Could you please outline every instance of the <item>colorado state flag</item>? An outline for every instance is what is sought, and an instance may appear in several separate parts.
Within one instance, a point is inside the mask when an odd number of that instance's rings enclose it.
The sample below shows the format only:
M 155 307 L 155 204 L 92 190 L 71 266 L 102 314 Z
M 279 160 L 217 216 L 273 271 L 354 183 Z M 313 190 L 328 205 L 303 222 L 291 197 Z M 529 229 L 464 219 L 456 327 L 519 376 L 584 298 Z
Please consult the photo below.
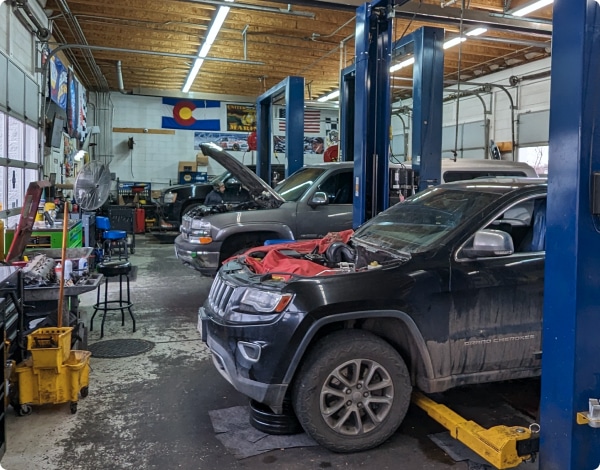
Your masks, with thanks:
M 162 98 L 163 107 L 162 128 L 179 129 L 217 131 L 221 131 L 221 103 L 217 101 L 168 98 Z

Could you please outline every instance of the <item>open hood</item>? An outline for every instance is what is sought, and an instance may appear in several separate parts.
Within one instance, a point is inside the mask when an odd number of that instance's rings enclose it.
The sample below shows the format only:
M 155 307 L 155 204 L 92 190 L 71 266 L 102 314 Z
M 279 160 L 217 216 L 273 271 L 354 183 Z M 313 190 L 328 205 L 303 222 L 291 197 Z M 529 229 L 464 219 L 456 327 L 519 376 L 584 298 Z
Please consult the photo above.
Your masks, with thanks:
M 231 172 L 250 193 L 253 198 L 260 204 L 261 200 L 268 199 L 272 201 L 276 201 L 280 204 L 285 201 L 278 193 L 252 171 L 220 147 L 213 143 L 205 143 L 201 145 L 202 153 L 216 160 L 221 165 Z

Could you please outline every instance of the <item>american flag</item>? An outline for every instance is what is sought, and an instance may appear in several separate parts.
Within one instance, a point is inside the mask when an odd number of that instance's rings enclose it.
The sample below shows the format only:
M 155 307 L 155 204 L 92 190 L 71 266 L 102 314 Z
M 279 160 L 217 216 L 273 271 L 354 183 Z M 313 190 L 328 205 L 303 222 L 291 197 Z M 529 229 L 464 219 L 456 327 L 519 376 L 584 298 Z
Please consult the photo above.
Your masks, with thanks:
M 304 109 L 304 134 L 321 134 L 321 110 L 308 110 Z M 285 119 L 286 115 L 286 111 L 285 108 L 279 108 L 279 125 L 278 127 L 280 132 L 285 132 L 286 128 L 286 123 Z

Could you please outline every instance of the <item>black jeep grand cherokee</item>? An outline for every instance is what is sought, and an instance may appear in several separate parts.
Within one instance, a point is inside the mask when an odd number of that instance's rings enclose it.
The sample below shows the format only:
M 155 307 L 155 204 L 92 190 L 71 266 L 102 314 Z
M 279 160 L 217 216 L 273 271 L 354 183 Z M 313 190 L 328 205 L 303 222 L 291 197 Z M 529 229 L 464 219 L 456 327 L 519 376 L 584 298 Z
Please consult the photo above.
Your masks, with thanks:
M 347 452 L 367 449 L 382 443 L 398 428 L 406 413 L 413 386 L 429 394 L 461 385 L 529 377 L 541 374 L 541 326 L 543 301 L 546 182 L 541 179 L 509 179 L 470 180 L 430 188 L 383 212 L 353 232 L 333 234 L 322 240 L 256 248 L 226 262 L 215 279 L 208 298 L 199 315 L 199 327 L 219 371 L 237 390 L 281 414 L 284 398 L 289 398 L 301 425 L 317 442 L 334 451 Z

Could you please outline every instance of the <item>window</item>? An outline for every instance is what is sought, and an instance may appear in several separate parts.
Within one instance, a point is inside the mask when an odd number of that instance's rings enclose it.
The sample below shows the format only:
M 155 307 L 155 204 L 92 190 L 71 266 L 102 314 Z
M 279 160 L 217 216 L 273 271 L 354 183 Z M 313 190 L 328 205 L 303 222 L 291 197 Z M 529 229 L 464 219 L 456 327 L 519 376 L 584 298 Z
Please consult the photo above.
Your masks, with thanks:
M 324 182 L 320 184 L 318 190 L 326 193 L 329 199 L 329 204 L 352 204 L 352 180 L 353 176 L 352 172 L 340 172 L 342 173 L 337 173 L 327 178 Z
M 510 237 L 512 241 L 514 253 L 529 253 L 545 251 L 546 213 L 546 197 L 539 197 L 524 200 L 512 206 L 504 211 L 484 228 L 491 230 L 497 230 L 507 233 Z M 467 249 L 473 247 L 473 237 L 464 245 Z
M 3 218 L 9 215 L 6 228 L 15 228 L 20 218 L 20 213 L 25 192 L 30 182 L 39 180 L 39 173 L 37 169 L 30 167 L 25 169 L 26 164 L 38 164 L 38 128 L 29 125 L 17 118 L 0 112 L 0 156 L 2 160 L 0 166 L 0 201 Z
M 549 146 L 538 146 L 536 147 L 523 147 L 518 149 L 518 161 L 526 163 L 533 167 L 535 169 L 539 176 L 547 176 L 548 172 L 548 154 Z

